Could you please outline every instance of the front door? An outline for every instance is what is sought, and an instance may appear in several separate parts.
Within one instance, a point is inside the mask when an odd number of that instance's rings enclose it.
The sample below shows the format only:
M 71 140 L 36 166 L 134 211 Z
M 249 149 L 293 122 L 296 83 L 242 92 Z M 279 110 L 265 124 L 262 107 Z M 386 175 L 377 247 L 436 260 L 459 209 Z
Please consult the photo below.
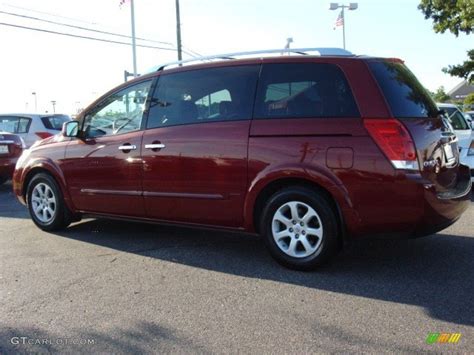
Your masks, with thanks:
M 96 213 L 112 214 L 122 216 L 141 217 L 145 215 L 141 184 L 143 167 L 141 157 L 142 140 L 143 136 L 142 123 L 146 102 L 151 84 L 148 80 L 123 89 L 106 97 L 94 108 L 85 114 L 81 137 L 71 141 L 67 148 L 63 169 L 73 203 L 78 210 Z
M 144 166 L 143 191 L 147 216 L 154 219 L 181 222 L 237 227 L 242 225 L 242 215 L 244 199 L 247 189 L 247 157 L 248 137 L 259 66 L 249 65 L 245 66 L 216 68 L 188 71 L 180 73 L 161 75 L 151 102 L 147 126 L 143 139 L 142 157 Z

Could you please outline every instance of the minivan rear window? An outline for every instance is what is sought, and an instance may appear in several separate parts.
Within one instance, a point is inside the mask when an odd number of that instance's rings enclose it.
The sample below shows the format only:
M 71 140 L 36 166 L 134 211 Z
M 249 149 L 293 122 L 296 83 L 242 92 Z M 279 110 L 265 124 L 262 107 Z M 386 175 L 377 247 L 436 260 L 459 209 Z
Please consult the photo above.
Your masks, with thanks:
M 46 129 L 55 130 L 60 131 L 61 130 L 64 123 L 70 121 L 70 120 L 69 116 L 63 115 L 55 115 L 53 116 L 49 116 L 41 117 L 41 119 Z
M 378 83 L 390 107 L 393 116 L 397 118 L 413 118 L 436 117 L 438 114 L 438 110 L 434 102 L 427 91 L 419 82 L 412 72 L 401 62 L 376 60 L 367 62 Z

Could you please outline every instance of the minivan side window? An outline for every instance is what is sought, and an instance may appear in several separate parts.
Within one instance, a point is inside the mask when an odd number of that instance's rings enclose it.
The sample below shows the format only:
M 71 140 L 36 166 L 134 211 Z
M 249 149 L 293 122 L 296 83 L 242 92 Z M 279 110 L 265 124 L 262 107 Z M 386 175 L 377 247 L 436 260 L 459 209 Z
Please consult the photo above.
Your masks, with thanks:
M 325 63 L 287 63 L 283 64 L 264 64 L 258 86 L 254 118 L 283 118 L 360 117 L 352 92 L 342 71 L 336 65 Z
M 114 135 L 140 130 L 141 126 L 147 98 L 152 81 L 148 81 L 142 82 L 124 89 L 109 96 L 100 102 L 99 105 L 85 116 L 83 130 L 85 136 L 90 138 Z
M 253 103 L 260 66 L 255 65 L 234 66 L 194 70 L 179 73 L 163 74 L 159 77 L 157 86 L 151 100 L 148 118 L 147 128 L 154 128 L 179 125 L 221 121 L 242 120 L 249 120 L 252 116 Z

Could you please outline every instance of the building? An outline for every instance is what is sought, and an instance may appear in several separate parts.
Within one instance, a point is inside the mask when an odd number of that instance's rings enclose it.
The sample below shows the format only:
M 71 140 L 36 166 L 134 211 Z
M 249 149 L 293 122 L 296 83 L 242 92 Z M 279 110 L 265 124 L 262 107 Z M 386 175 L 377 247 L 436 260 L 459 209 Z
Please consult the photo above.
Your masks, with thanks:
M 447 93 L 451 98 L 451 100 L 459 101 L 463 101 L 470 93 L 474 93 L 474 85 L 470 84 L 465 80 L 463 80 L 450 91 Z

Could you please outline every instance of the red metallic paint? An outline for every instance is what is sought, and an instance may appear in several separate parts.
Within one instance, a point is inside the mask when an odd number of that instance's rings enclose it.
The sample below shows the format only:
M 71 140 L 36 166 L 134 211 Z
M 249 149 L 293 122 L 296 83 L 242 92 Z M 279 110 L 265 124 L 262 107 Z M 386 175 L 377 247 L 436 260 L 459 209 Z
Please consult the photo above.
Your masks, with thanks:
M 16 162 L 23 152 L 23 148 L 21 139 L 17 136 L 13 134 L 4 133 L 0 133 L 1 137 L 0 141 L 8 141 L 15 142 L 12 144 L 8 144 L 8 153 L 4 153 L 0 154 L 0 179 L 10 179 L 12 176 L 15 169 Z
M 144 199 L 147 217 L 175 221 L 220 225 L 237 228 L 242 227 L 242 208 L 247 188 L 247 151 L 250 120 L 206 123 L 158 128 L 145 131 L 142 145 L 157 143 L 165 144 L 166 148 L 156 151 L 144 149 L 142 153 L 143 165 L 143 183 Z
M 154 221 L 162 221 L 240 229 L 255 233 L 254 217 L 255 204 L 261 192 L 270 184 L 283 179 L 298 179 L 318 186 L 328 192 L 339 209 L 348 234 L 354 237 L 376 234 L 422 234 L 437 220 L 444 225 L 454 222 L 468 206 L 467 198 L 440 201 L 435 194 L 446 185 L 428 172 L 410 174 L 396 171 L 365 129 L 361 118 L 335 118 L 254 120 L 178 126 L 142 131 L 88 141 L 77 139 L 43 143 L 36 147 L 25 157 L 15 173 L 14 184 L 15 192 L 22 201 L 28 173 L 37 168 L 47 169 L 58 181 L 71 211 Z M 169 69 L 167 74 L 199 68 L 261 63 L 314 62 L 332 63 L 338 65 L 346 76 L 363 118 L 389 118 L 391 114 L 385 101 L 363 58 L 297 57 L 281 57 L 264 59 L 240 60 Z M 434 151 L 439 129 L 434 121 L 427 120 L 422 122 L 403 122 L 414 136 L 421 165 Z M 353 163 L 329 168 L 327 164 L 329 150 L 342 147 L 353 151 Z M 143 145 L 157 142 L 165 144 L 166 148 L 156 151 L 145 150 Z M 126 154 L 116 148 L 125 143 L 135 144 L 139 148 Z M 159 73 L 152 73 L 133 82 L 159 77 Z M 92 109 L 99 99 L 83 112 Z M 131 82 L 117 88 L 122 89 Z
M 143 166 L 141 156 L 141 152 L 143 131 L 138 131 L 125 134 L 101 137 L 93 139 L 73 139 L 66 148 L 65 155 L 62 166 L 68 186 L 69 192 L 77 210 L 91 212 L 132 216 L 136 217 L 144 216 L 145 212 L 143 204 L 142 189 Z M 134 145 L 137 150 L 124 151 L 117 149 L 123 145 Z

